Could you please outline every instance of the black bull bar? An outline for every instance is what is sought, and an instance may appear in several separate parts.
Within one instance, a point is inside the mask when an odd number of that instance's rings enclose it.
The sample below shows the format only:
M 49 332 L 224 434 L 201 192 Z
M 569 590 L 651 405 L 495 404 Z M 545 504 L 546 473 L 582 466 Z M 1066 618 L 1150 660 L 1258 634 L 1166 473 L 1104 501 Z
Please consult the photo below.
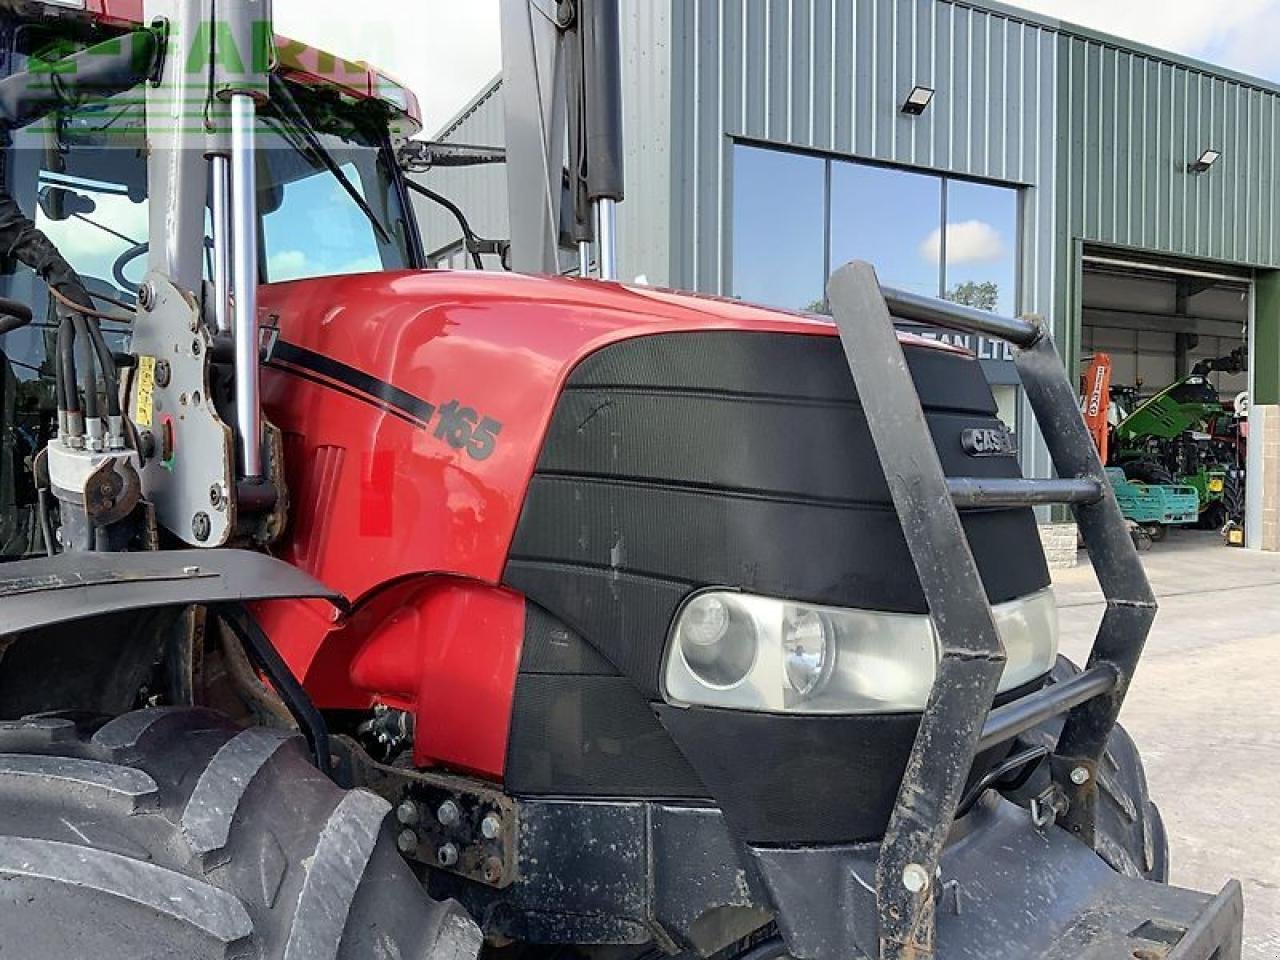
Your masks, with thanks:
M 936 628 L 941 654 L 939 668 L 884 839 L 869 861 L 863 848 L 848 847 L 831 882 L 844 883 L 846 868 L 874 898 L 878 951 L 882 960 L 1031 957 L 1142 960 L 1238 960 L 1243 906 L 1238 883 L 1231 883 L 1215 898 L 1112 873 L 1094 854 L 1098 769 L 1156 613 L 1155 599 L 1078 407 L 1076 391 L 1045 328 L 1033 319 L 1017 319 L 882 288 L 870 264 L 855 261 L 831 277 L 829 301 L 859 397 Z M 1070 504 L 1108 604 L 1083 674 L 993 711 L 992 704 L 1006 658 L 959 514 L 959 509 Z M 1015 364 L 1059 479 L 992 480 L 945 477 L 894 326 L 894 317 L 1005 340 L 1015 348 Z M 976 752 L 1065 712 L 1065 724 L 1050 760 L 1059 829 L 1010 835 L 1008 846 L 1029 859 L 1016 862 L 980 843 L 985 869 L 943 868 L 945 859 L 964 858 L 964 840 L 948 842 Z M 804 949 L 804 893 L 795 887 L 801 851 L 755 851 L 792 952 L 815 957 L 828 951 Z M 965 919 L 965 901 L 948 904 L 947 874 L 987 877 L 973 888 L 1005 891 Z M 995 940 L 976 934 L 984 911 Z M 1024 902 L 1021 918 L 1004 914 L 1010 902 Z M 832 927 L 811 917 L 810 935 Z M 830 869 L 835 851 L 827 849 L 820 872 Z M 867 900 L 851 890 L 849 909 Z M 1053 939 L 1031 948 L 1048 931 Z

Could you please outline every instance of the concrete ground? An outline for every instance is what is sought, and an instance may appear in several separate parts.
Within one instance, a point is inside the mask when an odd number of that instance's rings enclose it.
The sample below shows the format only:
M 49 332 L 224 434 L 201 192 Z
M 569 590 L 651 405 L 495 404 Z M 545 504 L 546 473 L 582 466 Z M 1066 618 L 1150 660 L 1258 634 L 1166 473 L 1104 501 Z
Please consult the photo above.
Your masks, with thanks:
M 1245 960 L 1276 960 L 1280 952 L 1280 555 L 1224 547 L 1214 534 L 1178 530 L 1142 556 L 1161 608 L 1121 718 L 1143 752 L 1153 797 L 1163 813 L 1170 840 L 1173 884 L 1216 892 L 1230 876 L 1242 880 L 1246 905 Z M 1063 653 L 1082 663 L 1086 656 L 1103 609 L 1096 579 L 1082 552 L 1080 567 L 1055 572 L 1054 581 L 1060 608 Z

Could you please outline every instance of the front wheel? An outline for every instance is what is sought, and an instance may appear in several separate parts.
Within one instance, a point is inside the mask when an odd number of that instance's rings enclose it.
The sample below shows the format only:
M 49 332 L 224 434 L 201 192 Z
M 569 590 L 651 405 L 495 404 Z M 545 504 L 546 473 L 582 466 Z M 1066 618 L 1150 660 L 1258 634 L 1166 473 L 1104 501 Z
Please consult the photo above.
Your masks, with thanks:
M 390 805 L 370 792 L 341 790 L 310 764 L 297 737 L 264 728 L 239 729 L 218 713 L 201 709 L 163 708 L 131 713 L 104 724 L 68 715 L 0 723 L 0 942 L 6 960 L 133 960 L 137 958 L 245 960 L 352 960 L 384 956 L 418 960 L 475 960 L 481 933 L 456 903 L 431 901 L 396 850 L 385 819 Z

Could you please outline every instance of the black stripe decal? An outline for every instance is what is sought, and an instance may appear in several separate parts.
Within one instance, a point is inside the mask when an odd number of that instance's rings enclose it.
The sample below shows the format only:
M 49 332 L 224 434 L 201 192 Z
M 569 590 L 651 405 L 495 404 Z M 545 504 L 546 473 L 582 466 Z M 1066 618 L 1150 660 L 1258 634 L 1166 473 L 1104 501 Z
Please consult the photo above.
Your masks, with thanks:
M 425 429 L 425 423 L 399 409 L 381 401 L 328 379 L 316 375 L 297 367 L 276 361 L 268 361 L 265 365 L 273 369 L 334 391 L 357 401 L 374 406 L 412 426 Z
M 435 405 L 362 371 L 334 359 L 282 340 L 277 340 L 268 363 L 274 366 L 275 361 L 320 375 L 337 384 L 343 384 L 356 392 L 358 399 L 372 400 L 385 409 L 399 412 L 424 428 L 436 413 Z

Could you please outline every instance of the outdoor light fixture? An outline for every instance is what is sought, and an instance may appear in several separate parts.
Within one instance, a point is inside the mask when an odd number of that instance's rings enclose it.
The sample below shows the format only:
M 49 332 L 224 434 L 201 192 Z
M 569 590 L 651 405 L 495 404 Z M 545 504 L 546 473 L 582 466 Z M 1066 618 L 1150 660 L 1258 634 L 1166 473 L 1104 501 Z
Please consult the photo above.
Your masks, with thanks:
M 901 107 L 901 112 L 910 115 L 920 115 L 928 108 L 935 94 L 935 90 L 929 87 L 916 85 L 911 90 Z
M 1188 164 L 1187 169 L 1189 173 L 1200 174 L 1208 171 L 1217 161 L 1221 155 L 1220 151 L 1211 148 L 1203 151 L 1197 160 Z

